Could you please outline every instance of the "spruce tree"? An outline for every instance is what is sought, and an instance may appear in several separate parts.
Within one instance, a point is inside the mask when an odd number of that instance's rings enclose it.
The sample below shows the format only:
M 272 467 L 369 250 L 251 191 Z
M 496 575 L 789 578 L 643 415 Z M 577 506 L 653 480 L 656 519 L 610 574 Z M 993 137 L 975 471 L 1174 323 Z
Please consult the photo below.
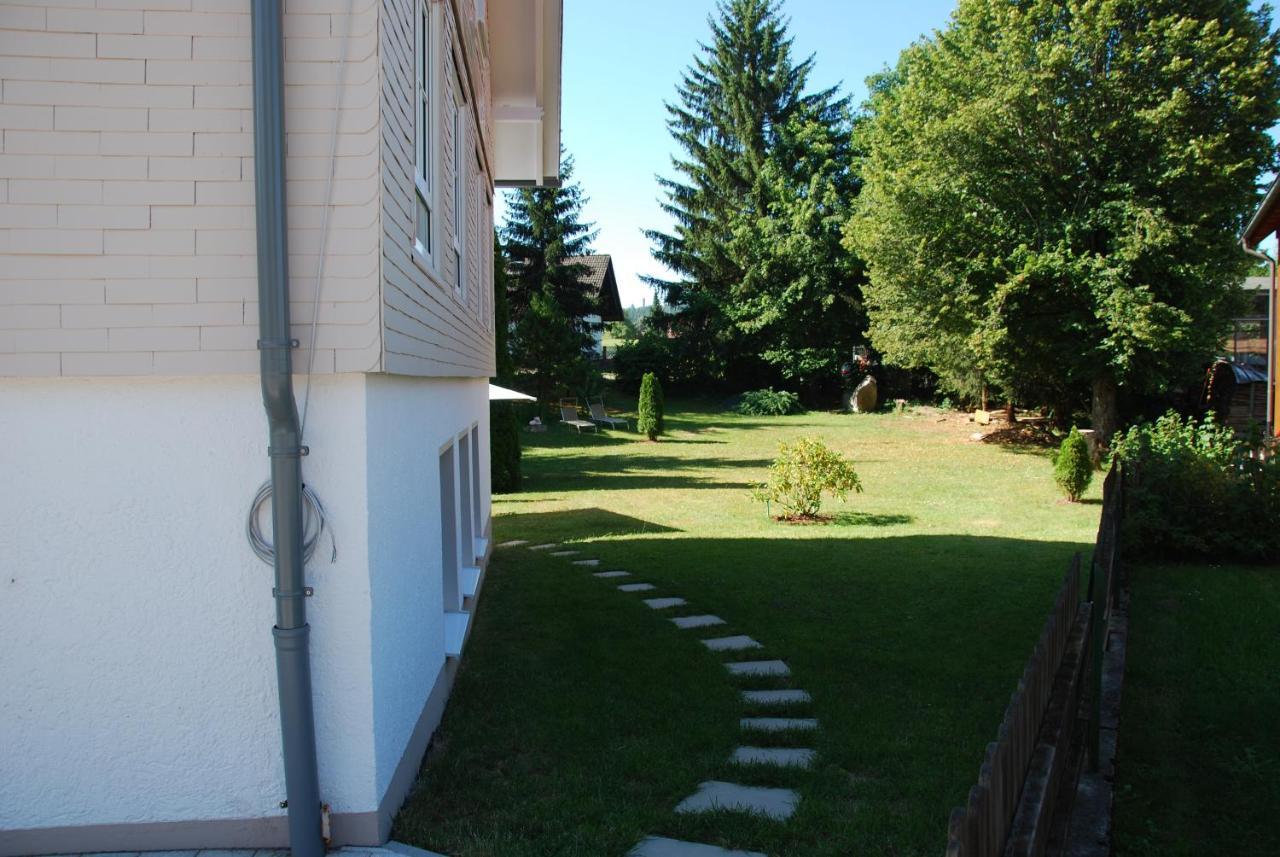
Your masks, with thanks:
M 778 0 L 723 0 L 709 21 L 712 39 L 701 47 L 677 88 L 677 101 L 668 104 L 668 129 L 684 153 L 673 161 L 674 176 L 659 178 L 664 209 L 675 221 L 673 232 L 647 231 L 655 258 L 677 274 L 675 280 L 650 279 L 663 295 L 669 310 L 661 319 L 670 331 L 701 351 L 691 358 L 708 380 L 729 375 L 740 383 L 759 371 L 762 358 L 786 370 L 799 352 L 812 347 L 837 354 L 841 342 L 829 339 L 830 328 L 816 330 L 803 316 L 819 305 L 829 314 L 860 305 L 856 277 L 839 242 L 837 226 L 857 186 L 851 180 L 847 99 L 837 98 L 835 88 L 806 93 L 813 57 L 796 62 Z M 857 318 L 833 322 L 846 338 L 857 335 Z
M 563 155 L 560 187 L 521 188 L 509 197 L 507 216 L 502 232 L 509 260 L 507 298 L 514 329 L 511 354 L 520 369 L 533 373 L 538 398 L 546 407 L 555 391 L 580 387 L 591 373 L 587 357 L 595 329 L 584 318 L 597 312 L 596 298 L 582 280 L 587 268 L 568 259 L 590 253 L 596 230 L 581 218 L 586 199 L 580 186 L 572 181 L 573 158 Z

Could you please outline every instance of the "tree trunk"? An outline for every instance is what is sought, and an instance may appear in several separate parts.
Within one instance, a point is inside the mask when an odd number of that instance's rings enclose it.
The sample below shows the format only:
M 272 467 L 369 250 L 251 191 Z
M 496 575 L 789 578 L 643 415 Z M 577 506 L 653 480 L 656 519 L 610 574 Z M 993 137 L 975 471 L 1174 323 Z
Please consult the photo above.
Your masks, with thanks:
M 1103 375 L 1094 379 L 1092 386 L 1092 425 L 1099 443 L 1108 444 L 1118 428 L 1118 388 L 1114 379 L 1109 375 Z
M 1006 407 L 1006 421 L 1011 425 L 1017 423 L 1016 409 L 1014 399 L 1008 399 Z

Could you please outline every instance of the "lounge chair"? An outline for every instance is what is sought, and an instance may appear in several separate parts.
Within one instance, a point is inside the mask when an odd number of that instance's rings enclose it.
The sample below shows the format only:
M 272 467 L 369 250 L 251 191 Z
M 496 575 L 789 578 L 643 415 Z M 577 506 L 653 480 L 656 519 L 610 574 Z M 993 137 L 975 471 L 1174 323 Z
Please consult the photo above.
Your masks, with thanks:
M 630 430 L 629 420 L 623 418 L 608 416 L 602 400 L 598 402 L 592 402 L 588 401 L 588 405 L 592 421 L 596 423 L 602 423 L 607 424 L 610 428 L 614 428 L 619 424 L 623 425 L 626 429 Z
M 584 427 L 598 431 L 598 427 L 593 422 L 579 418 L 576 406 L 560 406 L 561 423 L 575 427 L 580 434 Z

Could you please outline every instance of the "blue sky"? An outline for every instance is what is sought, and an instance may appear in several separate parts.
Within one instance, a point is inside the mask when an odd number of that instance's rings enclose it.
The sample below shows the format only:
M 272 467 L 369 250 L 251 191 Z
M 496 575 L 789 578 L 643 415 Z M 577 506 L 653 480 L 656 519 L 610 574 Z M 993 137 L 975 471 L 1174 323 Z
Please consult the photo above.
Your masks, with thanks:
M 708 40 L 707 16 L 714 11 L 715 0 L 564 0 L 563 104 L 562 129 L 564 144 L 576 160 L 576 177 L 589 199 L 584 215 L 599 228 L 595 251 L 612 254 L 623 306 L 651 301 L 651 290 L 640 282 L 639 275 L 664 273 L 651 256 L 642 228 L 670 228 L 669 218 L 659 209 L 655 174 L 670 175 L 670 157 L 677 152 L 665 125 L 664 102 L 675 98 L 676 83 L 696 52 L 698 42 Z M 906 2 L 851 0 L 785 0 L 784 13 L 789 19 L 796 58 L 815 55 L 814 88 L 838 85 L 858 103 L 865 97 L 865 77 L 895 63 L 900 51 L 914 40 L 946 25 L 955 0 L 913 0 Z M 505 213 L 499 204 L 498 222 Z
M 669 228 L 669 221 L 659 208 L 655 174 L 669 175 L 675 147 L 666 128 L 664 102 L 675 98 L 676 84 L 693 57 L 699 41 L 708 40 L 707 16 L 714 10 L 714 0 L 564 0 L 563 106 L 562 131 L 564 144 L 576 160 L 576 177 L 589 199 L 584 214 L 599 228 L 595 251 L 612 254 L 624 306 L 651 300 L 651 290 L 639 282 L 639 275 L 663 273 L 651 257 L 642 228 Z M 854 0 L 787 0 L 784 7 L 798 58 L 815 53 L 814 88 L 839 84 L 859 102 L 865 95 L 864 78 L 896 61 L 899 51 L 922 34 L 944 26 L 955 4 L 952 0 L 914 0 L 905 4 Z

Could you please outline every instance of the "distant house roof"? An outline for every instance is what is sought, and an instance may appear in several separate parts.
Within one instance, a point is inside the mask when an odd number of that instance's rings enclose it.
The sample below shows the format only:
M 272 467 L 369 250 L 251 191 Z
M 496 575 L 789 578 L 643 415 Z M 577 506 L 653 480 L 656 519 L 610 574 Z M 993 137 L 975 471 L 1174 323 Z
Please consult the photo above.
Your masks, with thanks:
M 1256 248 L 1260 242 L 1276 231 L 1280 229 L 1280 179 L 1276 180 L 1268 191 L 1260 206 L 1250 221 L 1242 236 L 1248 247 Z
M 565 264 L 582 265 L 586 270 L 580 279 L 596 297 L 599 315 L 604 322 L 622 321 L 624 318 L 610 254 L 595 254 L 564 258 Z

